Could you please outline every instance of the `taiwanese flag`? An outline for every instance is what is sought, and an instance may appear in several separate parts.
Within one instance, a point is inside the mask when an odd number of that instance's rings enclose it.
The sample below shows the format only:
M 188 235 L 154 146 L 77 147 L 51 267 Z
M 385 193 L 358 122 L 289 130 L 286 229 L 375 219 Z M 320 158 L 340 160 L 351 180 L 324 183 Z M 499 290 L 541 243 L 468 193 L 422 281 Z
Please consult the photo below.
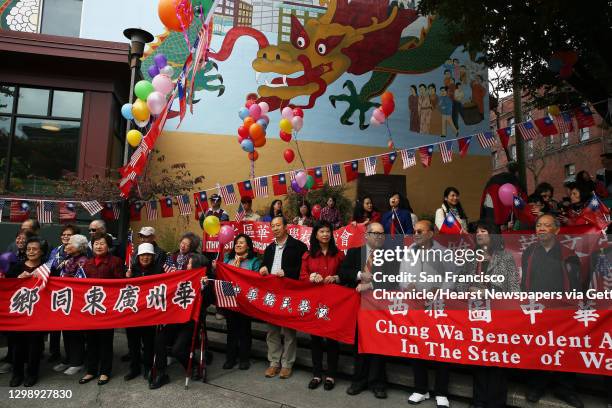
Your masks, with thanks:
M 272 182 L 274 195 L 282 195 L 287 194 L 287 185 L 285 172 L 284 173 L 278 174 L 272 176 Z
M 559 134 L 558 130 L 553 121 L 548 115 L 544 117 L 536 120 L 534 122 L 536 126 L 539 130 L 542 136 L 549 136 Z
M 461 226 L 459 222 L 451 212 L 448 212 L 441 227 L 439 231 L 442 234 L 461 234 Z
M 590 127 L 595 125 L 593 114 L 588 106 L 582 106 L 576 109 L 575 114 L 576 119 L 578 124 L 578 128 L 585 128 Z
M 323 181 L 322 167 L 316 167 L 316 168 L 308 169 L 308 174 L 313 178 L 314 182 L 313 186 L 312 186 L 311 190 L 314 190 L 322 188 L 324 184 Z
M 112 202 L 106 202 L 103 204 L 103 208 L 101 212 L 101 216 L 104 220 L 111 221 L 115 219 L 114 217 L 113 204 Z
M 11 201 L 10 210 L 10 216 L 9 218 L 10 222 L 22 222 L 28 219 L 30 215 L 30 206 L 28 202 L 24 201 Z
M 608 227 L 608 222 L 606 219 L 605 214 L 609 214 L 609 210 L 599 199 L 594 193 L 591 199 L 588 204 L 583 211 L 582 218 L 588 221 L 589 223 L 597 226 L 597 228 L 602 230 Z
M 359 161 L 355 160 L 353 161 L 345 162 L 343 163 L 346 175 L 347 182 L 355 181 L 358 177 L 358 162 Z
M 520 197 L 515 195 L 513 198 L 514 213 L 520 222 L 520 223 L 525 225 L 523 229 L 534 227 L 536 223 L 537 216 L 531 212 L 532 207 L 526 204 L 524 200 Z
M 423 167 L 427 167 L 430 166 L 432 158 L 433 152 L 433 145 L 428 145 L 430 146 L 423 146 L 418 148 L 421 161 Z
M 169 196 L 159 200 L 160 204 L 161 214 L 162 218 L 173 217 L 173 206 L 172 197 Z
M 59 218 L 60 222 L 74 222 L 76 219 L 76 205 L 71 202 L 59 202 Z
M 386 154 L 382 155 L 382 161 L 384 169 L 384 173 L 385 175 L 389 175 L 391 171 L 397 157 L 397 156 L 396 152 L 391 152 Z
M 237 183 L 238 187 L 239 193 L 242 198 L 247 197 L 254 199 L 254 192 L 252 186 L 252 184 L 250 180 L 245 180 L 247 181 L 239 182 Z
M 141 221 L 141 210 L 143 206 L 141 202 L 136 202 L 131 204 L 130 204 L 129 208 L 130 214 L 130 221 Z
M 467 154 L 472 138 L 472 136 L 468 136 L 460 139 L 458 139 L 458 142 L 460 157 L 464 158 L 463 157 Z
M 209 209 L 208 204 L 207 194 L 205 191 L 201 191 L 193 194 L 194 199 L 195 213 L 195 219 L 198 220 L 201 212 L 205 212 Z
M 497 132 L 503 147 L 506 149 L 508 148 L 509 139 L 512 133 L 512 127 L 505 127 L 507 128 L 498 129 Z

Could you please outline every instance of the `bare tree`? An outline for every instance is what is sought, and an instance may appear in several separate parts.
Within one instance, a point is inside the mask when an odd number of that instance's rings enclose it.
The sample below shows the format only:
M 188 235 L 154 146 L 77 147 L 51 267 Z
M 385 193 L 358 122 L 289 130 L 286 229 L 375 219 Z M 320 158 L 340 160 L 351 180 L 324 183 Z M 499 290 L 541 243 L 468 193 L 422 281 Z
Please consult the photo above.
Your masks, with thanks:
M 488 81 L 489 94 L 493 100 L 490 107 L 495 116 L 496 129 L 500 129 L 501 127 L 502 105 L 501 100 L 509 91 L 507 83 L 510 72 L 507 68 L 497 67 L 489 70 Z M 506 156 L 508 162 L 513 161 L 508 148 L 501 146 L 504 149 Z

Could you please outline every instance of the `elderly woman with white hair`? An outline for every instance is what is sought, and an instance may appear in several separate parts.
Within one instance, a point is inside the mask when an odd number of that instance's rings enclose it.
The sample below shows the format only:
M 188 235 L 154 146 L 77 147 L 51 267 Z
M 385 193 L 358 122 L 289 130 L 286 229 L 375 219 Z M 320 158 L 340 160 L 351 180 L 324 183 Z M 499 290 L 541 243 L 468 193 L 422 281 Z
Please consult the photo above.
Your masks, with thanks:
M 76 234 L 70 237 L 68 241 L 64 246 L 63 250 L 65 257 L 53 270 L 53 275 L 65 278 L 85 278 L 84 266 L 87 260 L 88 240 L 84 235 Z M 84 367 L 85 351 L 85 339 L 83 331 L 63 331 L 64 343 L 66 358 L 62 363 L 56 365 L 53 369 L 57 372 L 63 371 L 66 375 L 73 375 L 81 371 Z

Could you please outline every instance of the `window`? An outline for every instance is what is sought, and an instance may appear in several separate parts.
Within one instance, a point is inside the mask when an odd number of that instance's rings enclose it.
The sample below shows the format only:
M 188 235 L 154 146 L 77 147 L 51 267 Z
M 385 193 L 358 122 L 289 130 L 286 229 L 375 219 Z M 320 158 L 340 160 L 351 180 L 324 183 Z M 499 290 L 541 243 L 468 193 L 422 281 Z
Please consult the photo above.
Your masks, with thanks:
M 569 143 L 569 134 L 570 133 L 566 132 L 562 134 L 561 142 L 561 146 L 567 146 Z
M 590 130 L 587 126 L 586 128 L 581 128 L 580 131 L 580 141 L 582 142 L 588 140 L 590 136 Z
M 42 195 L 54 195 L 54 183 L 67 175 L 76 173 L 77 170 L 83 96 L 81 92 L 23 87 L 0 84 L 0 183 L 0 190 L 13 191 L 21 194 Z
M 283 35 L 282 34 L 281 39 L 284 42 L 288 42 L 290 41 L 290 37 L 287 35 Z
M 515 124 L 515 120 L 513 117 L 509 117 L 507 121 L 507 126 L 505 127 L 511 127 L 511 136 L 514 136 L 515 134 L 515 130 L 514 126 Z
M 534 142 L 533 140 L 529 140 L 527 144 L 528 157 L 531 158 L 535 157 L 534 156 Z
M 291 31 L 291 27 L 289 26 L 282 26 L 282 32 L 286 33 L 290 33 Z
M 300 16 L 304 16 L 304 11 L 300 10 L 296 10 L 296 15 Z
M 41 29 L 41 33 L 73 37 L 79 37 L 80 33 L 81 16 L 83 0 L 44 0 L 43 5 L 43 11 Z
M 510 155 L 512 160 L 515 161 L 517 160 L 517 152 L 516 145 L 511 145 L 510 148 Z
M 575 164 L 569 164 L 565 165 L 565 178 L 576 175 L 575 174 Z
M 289 16 L 283 16 L 282 19 L 282 23 L 286 24 L 290 24 L 291 22 L 291 20 Z

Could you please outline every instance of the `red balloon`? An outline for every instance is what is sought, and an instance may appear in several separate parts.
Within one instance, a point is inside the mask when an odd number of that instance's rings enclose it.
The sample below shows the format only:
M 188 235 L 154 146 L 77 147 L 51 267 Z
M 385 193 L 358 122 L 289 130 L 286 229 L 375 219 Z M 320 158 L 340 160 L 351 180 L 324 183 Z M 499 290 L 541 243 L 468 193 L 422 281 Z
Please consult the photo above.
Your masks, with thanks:
M 292 137 L 292 135 L 291 133 L 287 133 L 283 131 L 280 131 L 280 137 L 283 141 L 287 142 L 291 142 L 290 141 Z
M 295 154 L 293 150 L 291 149 L 286 149 L 284 152 L 284 157 L 287 163 L 291 163 L 294 159 L 295 158 Z
M 302 109 L 297 107 L 293 109 L 293 117 L 298 116 L 303 118 L 304 117 L 304 113 Z
M 255 101 L 251 99 L 250 99 L 245 103 L 245 107 L 248 108 L 255 103 Z
M 394 101 L 394 96 L 392 92 L 388 91 L 387 91 L 383 93 L 381 97 L 381 102 L 383 103 L 387 101 L 395 102 Z
M 312 207 L 311 212 L 312 216 L 316 219 L 320 219 L 322 207 L 318 204 L 316 204 Z
M 254 161 L 256 161 L 258 159 L 259 155 L 257 151 L 252 151 L 254 152 L 248 153 L 248 156 L 249 160 Z
M 249 128 L 248 128 L 244 126 L 240 126 L 238 129 L 238 135 L 242 137 L 243 138 L 245 138 L 249 136 Z
M 386 100 L 388 101 L 383 101 L 381 108 L 386 117 L 388 117 L 394 112 L 395 108 L 395 104 L 393 100 Z

